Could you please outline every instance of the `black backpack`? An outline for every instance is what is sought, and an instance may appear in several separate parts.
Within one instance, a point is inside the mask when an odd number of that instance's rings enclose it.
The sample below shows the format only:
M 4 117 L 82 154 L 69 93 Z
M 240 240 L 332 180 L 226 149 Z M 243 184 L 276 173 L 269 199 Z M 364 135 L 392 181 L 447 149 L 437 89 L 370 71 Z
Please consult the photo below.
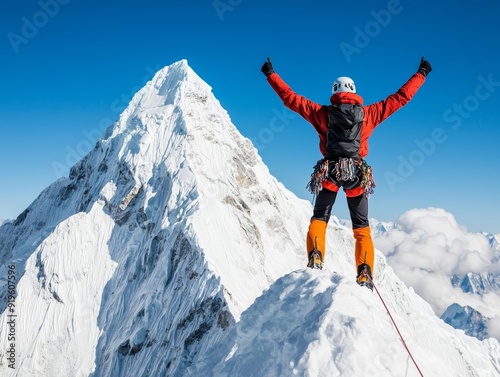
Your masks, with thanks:
M 334 104 L 329 107 L 329 121 L 327 135 L 326 151 L 325 158 L 333 160 L 343 157 L 356 159 L 360 160 L 359 151 L 360 145 L 361 129 L 364 117 L 363 107 L 361 105 L 343 104 Z

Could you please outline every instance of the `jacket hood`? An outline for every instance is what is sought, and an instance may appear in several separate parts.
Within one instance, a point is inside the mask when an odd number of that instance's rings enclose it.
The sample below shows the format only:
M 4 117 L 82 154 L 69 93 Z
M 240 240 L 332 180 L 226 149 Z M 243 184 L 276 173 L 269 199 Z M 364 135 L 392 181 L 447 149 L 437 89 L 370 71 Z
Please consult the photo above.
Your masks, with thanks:
M 334 104 L 344 104 L 363 105 L 363 98 L 359 95 L 355 93 L 347 92 L 339 92 L 334 94 L 333 94 L 330 99 L 331 103 Z

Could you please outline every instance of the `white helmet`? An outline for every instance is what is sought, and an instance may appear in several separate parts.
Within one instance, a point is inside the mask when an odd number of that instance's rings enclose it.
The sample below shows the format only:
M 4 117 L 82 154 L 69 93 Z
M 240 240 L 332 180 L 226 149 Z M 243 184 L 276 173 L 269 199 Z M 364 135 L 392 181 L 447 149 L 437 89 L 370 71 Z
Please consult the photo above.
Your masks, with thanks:
M 356 93 L 356 90 L 355 85 L 352 79 L 348 77 L 338 77 L 334 82 L 332 86 L 332 94 L 334 94 L 340 92 L 349 92 Z

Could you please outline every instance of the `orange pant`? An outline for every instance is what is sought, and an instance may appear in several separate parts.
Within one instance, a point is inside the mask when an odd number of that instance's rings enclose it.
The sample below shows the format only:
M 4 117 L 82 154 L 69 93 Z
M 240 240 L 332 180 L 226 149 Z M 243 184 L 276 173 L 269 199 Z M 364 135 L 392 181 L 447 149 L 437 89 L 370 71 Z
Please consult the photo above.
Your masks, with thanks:
M 323 261 L 325 256 L 325 240 L 327 224 L 325 221 L 312 218 L 310 224 L 308 232 L 306 241 L 307 245 L 307 256 L 309 259 L 309 252 L 313 250 L 315 246 L 320 253 Z
M 355 240 L 355 258 L 356 266 L 366 263 L 370 268 L 371 274 L 373 278 L 374 274 L 374 247 L 370 231 L 370 227 L 366 227 L 362 228 L 357 228 L 353 230 Z
M 365 227 L 353 229 L 353 233 L 355 240 L 355 252 L 356 274 L 357 272 L 357 267 L 365 262 L 370 268 L 372 276 L 374 275 L 374 247 L 369 226 Z M 309 258 L 309 252 L 313 250 L 315 246 L 316 246 L 322 257 L 323 262 L 325 259 L 326 241 L 325 240 L 326 236 L 327 222 L 312 217 L 307 235 L 306 243 L 307 245 L 307 254 Z

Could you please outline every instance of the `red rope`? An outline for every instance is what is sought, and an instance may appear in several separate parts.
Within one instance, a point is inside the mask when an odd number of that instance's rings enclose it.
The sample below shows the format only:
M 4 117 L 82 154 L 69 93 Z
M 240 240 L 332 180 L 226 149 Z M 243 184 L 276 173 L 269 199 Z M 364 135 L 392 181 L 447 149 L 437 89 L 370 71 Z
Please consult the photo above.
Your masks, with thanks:
M 378 290 L 369 274 L 365 273 L 366 277 L 367 276 L 383 304 L 401 340 L 407 352 L 414 364 L 416 368 L 420 374 L 420 376 L 424 377 L 423 374 L 420 369 L 412 355 L 401 334 L 398 327 L 391 314 L 388 308 Z

